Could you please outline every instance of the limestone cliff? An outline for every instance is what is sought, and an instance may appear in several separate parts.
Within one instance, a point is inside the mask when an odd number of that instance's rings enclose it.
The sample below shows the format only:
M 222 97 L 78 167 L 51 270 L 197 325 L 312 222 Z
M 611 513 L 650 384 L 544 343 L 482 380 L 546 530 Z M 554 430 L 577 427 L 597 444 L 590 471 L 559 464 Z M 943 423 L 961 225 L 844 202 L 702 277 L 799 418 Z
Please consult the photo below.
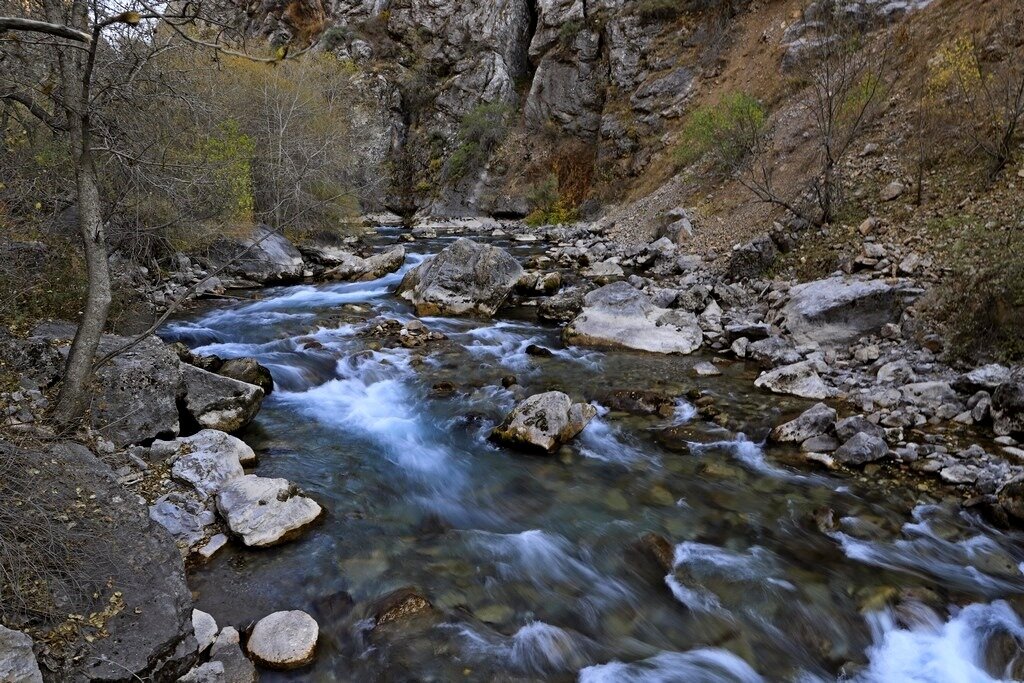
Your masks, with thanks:
M 276 44 L 319 42 L 316 49 L 330 51 L 349 68 L 357 69 L 367 90 L 379 104 L 378 137 L 367 148 L 388 170 L 389 186 L 379 206 L 407 215 L 523 217 L 539 206 L 557 206 L 565 216 L 592 218 L 602 213 L 602 204 L 622 201 L 624 193 L 669 146 L 683 116 L 727 68 L 727 51 L 744 16 L 759 15 L 759 60 L 777 72 L 814 51 L 814 4 L 805 7 L 781 0 L 473 0 L 270 0 L 245 7 L 251 29 Z M 927 4 L 927 0 L 847 3 L 870 24 L 873 17 L 888 17 Z

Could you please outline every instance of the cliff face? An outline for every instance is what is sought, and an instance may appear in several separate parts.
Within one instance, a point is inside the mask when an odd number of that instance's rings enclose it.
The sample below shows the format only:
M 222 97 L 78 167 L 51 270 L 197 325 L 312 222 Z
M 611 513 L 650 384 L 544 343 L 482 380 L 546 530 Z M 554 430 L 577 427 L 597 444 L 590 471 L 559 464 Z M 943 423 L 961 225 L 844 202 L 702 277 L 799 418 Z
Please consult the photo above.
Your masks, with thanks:
M 545 183 L 556 183 L 569 209 L 594 207 L 595 186 L 638 173 L 650 155 L 645 140 L 656 139 L 666 119 L 677 117 L 696 83 L 691 50 L 683 46 L 690 31 L 681 11 L 644 14 L 642 6 L 660 4 L 622 0 L 371 0 L 300 0 L 285 3 L 250 5 L 247 9 L 253 28 L 275 42 L 308 42 L 317 38 L 341 59 L 353 62 L 381 104 L 381 129 L 388 142 L 373 145 L 389 168 L 391 184 L 385 204 L 392 209 L 449 216 L 479 214 L 523 216 L 533 208 L 529 196 Z M 676 50 L 657 50 L 659 42 L 672 44 Z
M 816 2 L 806 6 L 793 0 L 406 0 L 290 0 L 253 3 L 246 8 L 252 30 L 275 43 L 307 44 L 315 40 L 356 71 L 379 107 L 366 151 L 386 168 L 388 181 L 379 206 L 408 215 L 522 217 L 537 209 L 561 218 L 595 218 L 610 203 L 621 203 L 628 189 L 646 185 L 645 195 L 667 179 L 665 155 L 691 106 L 714 95 L 723 75 L 772 73 L 770 86 L 748 88 L 777 101 L 785 69 L 815 53 Z M 927 4 L 929 0 L 847 1 L 847 9 L 865 27 Z

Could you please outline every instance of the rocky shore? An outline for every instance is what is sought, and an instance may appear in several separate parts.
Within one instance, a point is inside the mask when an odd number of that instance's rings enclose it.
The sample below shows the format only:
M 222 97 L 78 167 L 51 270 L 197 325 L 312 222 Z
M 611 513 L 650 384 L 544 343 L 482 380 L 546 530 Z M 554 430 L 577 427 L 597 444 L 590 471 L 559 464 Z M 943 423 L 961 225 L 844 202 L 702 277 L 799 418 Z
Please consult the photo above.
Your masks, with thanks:
M 804 398 L 808 405 L 763 436 L 773 448 L 797 450 L 808 466 L 867 473 L 884 463 L 912 477 L 932 478 L 1002 525 L 1024 520 L 1024 369 L 991 365 L 957 370 L 943 362 L 942 340 L 925 332 L 917 306 L 926 288 L 916 277 L 919 264 L 871 256 L 822 280 L 804 283 L 775 281 L 767 275 L 786 239 L 773 232 L 713 260 L 687 253 L 666 236 L 644 245 L 622 245 L 608 237 L 608 225 L 601 223 L 527 230 L 519 225 L 469 219 L 421 224 L 400 234 L 404 243 L 445 234 L 460 238 L 407 273 L 398 290 L 420 315 L 492 316 L 508 306 L 534 308 L 539 319 L 561 325 L 565 344 L 666 354 L 707 354 L 711 360 L 694 365 L 695 385 L 719 373 L 722 364 L 745 363 L 758 371 L 750 389 Z M 0 361 L 20 378 L 18 388 L 0 394 L 8 440 L 0 444 L 5 460 L 40 475 L 16 495 L 43 497 L 42 508 L 61 515 L 71 504 L 82 525 L 108 525 L 90 537 L 80 552 L 122 558 L 98 594 L 103 602 L 78 624 L 51 617 L 9 625 L 35 637 L 34 646 L 16 631 L 0 631 L 12 654 L 0 658 L 0 671 L 20 671 L 18 680 L 256 680 L 254 663 L 279 668 L 300 667 L 315 656 L 317 624 L 305 613 L 277 612 L 250 630 L 218 625 L 194 608 L 185 582 L 185 566 L 206 561 L 229 542 L 261 549 L 298 538 L 329 511 L 289 481 L 248 474 L 258 455 L 235 434 L 253 420 L 274 384 L 269 371 L 254 360 L 197 356 L 183 346 L 151 338 L 114 357 L 98 374 L 88 427 L 76 435 L 56 434 L 44 423 L 48 394 L 57 382 L 74 327 L 47 323 L 24 337 L 0 335 Z M 180 255 L 163 283 L 142 288 L 157 310 L 192 287 L 197 296 L 219 296 L 233 289 L 312 280 L 351 281 L 375 279 L 399 269 L 407 257 L 402 245 L 378 250 L 360 241 L 296 246 L 278 234 L 258 231 L 247 241 L 222 244 L 211 259 Z M 593 406 L 552 392 L 523 397 L 492 438 L 540 453 L 549 453 L 580 433 L 597 412 Z M 387 343 L 415 348 L 445 339 L 420 323 L 375 320 L 364 332 Z M 524 264 L 488 241 L 494 237 L 537 246 Z M 108 334 L 100 345 L 103 355 L 126 346 L 129 339 Z M 677 397 L 626 397 L 657 410 Z M 692 399 L 707 419 L 721 419 L 697 390 Z M 66 486 L 53 488 L 54 461 Z

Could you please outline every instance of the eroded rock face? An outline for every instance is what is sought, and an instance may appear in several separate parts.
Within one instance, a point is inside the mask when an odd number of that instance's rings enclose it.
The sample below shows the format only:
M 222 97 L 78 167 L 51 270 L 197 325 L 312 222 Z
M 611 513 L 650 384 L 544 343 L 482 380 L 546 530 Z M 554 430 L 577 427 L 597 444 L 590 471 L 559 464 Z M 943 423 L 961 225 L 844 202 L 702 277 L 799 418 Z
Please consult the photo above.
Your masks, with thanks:
M 877 331 L 885 324 L 898 322 L 904 305 L 903 296 L 899 288 L 878 280 L 865 280 L 843 277 L 835 277 L 794 286 L 791 290 L 791 300 L 783 310 L 785 325 L 799 343 L 816 342 L 822 344 L 844 344 Z
M 658 353 L 690 354 L 703 344 L 703 333 L 696 317 L 691 313 L 676 309 L 669 310 L 656 307 L 646 295 L 625 282 L 617 282 L 602 287 L 584 296 L 584 309 L 562 332 L 567 343 L 604 348 L 625 348 Z
M 58 604 L 72 605 L 86 613 L 104 610 L 117 590 L 120 607 L 104 619 L 103 628 L 110 635 L 100 638 L 75 637 L 58 653 L 53 651 L 41 662 L 57 681 L 100 681 L 175 680 L 194 664 L 197 646 L 192 627 L 192 596 L 186 584 L 182 559 L 170 536 L 149 520 L 146 507 L 116 483 L 113 471 L 82 445 L 61 442 L 46 452 L 16 451 L 1 443 L 4 457 L 14 457 L 26 467 L 40 471 L 30 482 L 38 490 L 21 492 L 33 498 L 38 510 L 69 510 L 69 501 L 91 501 L 73 513 L 77 529 L 85 530 L 68 549 L 67 561 L 77 569 L 100 572 L 104 579 L 96 584 L 100 595 L 85 605 L 80 580 L 51 579 L 49 588 Z
M 180 429 L 177 400 L 183 393 L 182 366 L 176 354 L 157 339 L 150 338 L 115 358 L 97 371 L 97 391 L 92 402 L 92 425 L 107 439 L 119 446 L 141 443 L 156 438 L 176 437 Z M 121 348 L 129 342 L 128 338 L 104 334 L 99 347 L 99 356 Z
M 586 403 L 573 403 L 569 396 L 560 392 L 549 392 L 532 396 L 518 404 L 500 425 L 493 430 L 492 437 L 512 445 L 551 452 L 578 435 L 597 414 L 597 409 Z
M 258 386 L 242 382 L 215 374 L 190 365 L 183 365 L 182 372 L 185 388 L 184 405 L 190 416 L 202 427 L 227 432 L 237 431 L 248 424 L 260 410 L 265 392 Z
M 33 382 L 44 389 L 56 383 L 59 379 L 63 370 L 65 359 L 48 338 L 36 336 L 20 338 L 10 334 L 4 329 L 0 327 L 0 362 L 7 370 Z
M 299 668 L 309 663 L 314 659 L 319 635 L 318 623 L 309 614 L 297 610 L 272 613 L 256 623 L 247 643 L 247 650 L 254 661 L 269 668 L 283 670 Z
M 999 385 L 992 396 L 991 411 L 994 429 L 997 435 L 1004 435 L 1024 433 L 1024 381 L 1010 381 Z
M 510 294 L 522 275 L 523 270 L 519 263 L 503 249 L 479 244 L 467 238 L 460 238 L 439 253 L 408 272 L 398 288 L 398 293 L 415 306 L 418 315 L 476 315 L 493 316 Z
M 283 479 L 273 479 L 247 475 L 230 480 L 217 493 L 217 509 L 226 521 L 231 531 L 242 539 L 248 547 L 265 547 L 275 545 L 294 538 L 321 516 L 323 510 L 316 502 L 302 494 L 295 485 Z
M 0 681 L 15 683 L 42 683 L 42 677 L 32 648 L 33 642 L 29 636 L 19 631 L 12 630 L 0 625 Z
M 770 435 L 771 440 L 778 442 L 800 443 L 817 436 L 825 434 L 833 428 L 837 415 L 836 410 L 823 403 L 818 403 L 793 420 L 778 426 L 773 429 Z
M 301 253 L 287 238 L 264 226 L 254 229 L 248 237 L 241 239 L 222 238 L 212 246 L 211 251 L 215 260 L 222 263 L 231 263 L 225 271 L 236 277 L 238 281 L 225 280 L 225 284 L 245 287 L 253 284 L 264 284 L 293 282 L 302 278 L 305 265 Z

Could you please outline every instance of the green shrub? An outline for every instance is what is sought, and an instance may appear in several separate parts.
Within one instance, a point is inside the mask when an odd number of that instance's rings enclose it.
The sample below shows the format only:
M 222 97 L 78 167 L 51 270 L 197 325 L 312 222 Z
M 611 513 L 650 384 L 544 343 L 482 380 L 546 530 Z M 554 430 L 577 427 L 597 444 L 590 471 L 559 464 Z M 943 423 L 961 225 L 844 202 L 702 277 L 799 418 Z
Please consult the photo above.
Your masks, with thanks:
M 486 103 L 477 106 L 463 118 L 457 138 L 458 144 L 445 166 L 445 176 L 449 179 L 460 179 L 486 162 L 491 153 L 507 136 L 511 123 L 513 110 L 510 106 L 502 103 Z
M 673 21 L 679 17 L 684 11 L 683 0 L 640 0 L 636 6 L 636 13 L 643 23 L 653 24 L 654 23 L 665 23 Z
M 532 210 L 524 221 L 531 226 L 552 225 L 573 222 L 579 218 L 579 210 L 560 194 L 558 177 L 555 173 L 551 173 L 542 180 L 531 186 L 527 194 L 527 201 Z
M 711 155 L 713 164 L 718 170 L 725 172 L 733 170 L 740 166 L 758 146 L 766 124 L 766 113 L 762 105 L 754 98 L 744 93 L 734 93 L 726 96 L 718 105 L 701 107 L 692 113 L 687 120 L 682 131 L 682 139 L 674 154 L 676 162 L 680 165 L 686 165 Z
M 251 161 L 255 153 L 255 142 L 242 131 L 237 120 L 229 119 L 219 125 L 216 132 L 200 142 L 194 156 L 197 164 L 211 168 L 213 186 L 202 190 L 208 201 L 225 212 L 224 219 L 251 222 L 254 210 L 254 197 Z

